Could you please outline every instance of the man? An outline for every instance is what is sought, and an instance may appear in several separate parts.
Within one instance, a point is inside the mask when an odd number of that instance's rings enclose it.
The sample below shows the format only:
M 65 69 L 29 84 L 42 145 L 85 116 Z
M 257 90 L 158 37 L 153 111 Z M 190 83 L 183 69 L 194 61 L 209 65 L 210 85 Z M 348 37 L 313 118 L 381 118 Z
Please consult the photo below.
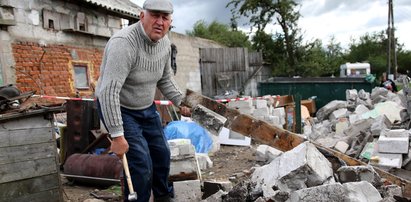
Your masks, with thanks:
M 397 92 L 398 91 L 396 86 L 395 82 L 387 77 L 387 73 L 385 71 L 382 75 L 381 80 L 380 87 L 383 87 L 393 92 Z
M 168 183 L 168 178 L 170 166 L 170 153 L 167 141 L 164 136 L 159 115 L 154 104 L 154 98 L 156 87 L 170 100 L 177 106 L 180 105 L 183 96 L 173 79 L 172 71 L 170 67 L 171 44 L 166 34 L 169 30 L 172 20 L 173 6 L 170 0 L 146 0 L 143 6 L 143 10 L 140 14 L 140 21 L 120 31 L 111 37 L 106 46 L 100 70 L 100 76 L 96 91 L 97 103 L 102 120 L 112 137 L 111 151 L 115 153 L 120 157 L 126 153 L 131 174 L 133 185 L 138 195 L 138 201 L 148 201 L 152 190 L 155 201 L 168 201 L 173 195 L 172 187 Z M 190 110 L 186 107 L 180 107 L 181 113 L 186 116 Z M 126 182 L 124 197 L 126 201 L 129 191 Z

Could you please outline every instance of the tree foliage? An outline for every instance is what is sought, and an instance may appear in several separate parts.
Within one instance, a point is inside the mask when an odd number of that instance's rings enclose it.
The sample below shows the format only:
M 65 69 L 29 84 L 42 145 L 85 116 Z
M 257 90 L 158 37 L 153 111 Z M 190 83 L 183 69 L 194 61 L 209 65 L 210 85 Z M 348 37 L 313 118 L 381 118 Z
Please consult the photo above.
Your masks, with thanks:
M 218 42 L 226 46 L 231 47 L 242 47 L 251 48 L 251 43 L 248 39 L 248 36 L 244 33 L 240 31 L 236 30 L 231 30 L 230 26 L 214 21 L 208 24 L 203 20 L 201 20 L 196 22 L 194 26 L 192 31 L 188 31 L 186 35 L 193 36 L 208 39 Z

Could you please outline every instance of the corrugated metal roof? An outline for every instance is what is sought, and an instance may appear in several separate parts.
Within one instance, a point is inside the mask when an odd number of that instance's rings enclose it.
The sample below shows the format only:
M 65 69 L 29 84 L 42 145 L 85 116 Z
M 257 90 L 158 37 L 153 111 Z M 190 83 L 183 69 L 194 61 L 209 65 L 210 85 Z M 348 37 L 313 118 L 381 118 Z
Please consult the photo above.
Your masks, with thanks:
M 133 17 L 138 18 L 140 13 L 142 10 L 142 8 L 132 2 L 128 0 L 84 0 L 82 1 L 96 5 L 105 9 L 129 16 Z

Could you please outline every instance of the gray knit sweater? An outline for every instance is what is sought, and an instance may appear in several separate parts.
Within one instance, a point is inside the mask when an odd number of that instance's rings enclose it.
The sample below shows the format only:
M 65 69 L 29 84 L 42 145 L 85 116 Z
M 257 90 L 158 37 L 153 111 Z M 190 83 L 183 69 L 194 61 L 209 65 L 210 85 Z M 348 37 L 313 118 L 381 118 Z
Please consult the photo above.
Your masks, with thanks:
M 123 135 L 123 124 L 120 110 L 120 106 L 130 109 L 137 110 L 144 109 L 153 104 L 156 88 L 157 86 L 165 97 L 172 101 L 177 107 L 181 104 L 182 94 L 174 81 L 170 65 L 171 49 L 170 42 L 167 36 L 157 42 L 151 41 L 145 32 L 140 21 L 116 33 L 108 42 L 105 48 L 103 59 L 100 68 L 100 75 L 96 90 L 96 96 L 100 103 L 104 121 L 111 136 L 115 137 Z

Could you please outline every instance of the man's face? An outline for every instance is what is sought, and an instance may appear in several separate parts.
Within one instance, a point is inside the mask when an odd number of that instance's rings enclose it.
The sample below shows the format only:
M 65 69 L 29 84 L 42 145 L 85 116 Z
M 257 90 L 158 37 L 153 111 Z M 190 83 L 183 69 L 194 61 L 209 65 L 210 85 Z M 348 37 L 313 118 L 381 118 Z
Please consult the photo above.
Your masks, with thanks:
M 144 11 L 140 13 L 140 18 L 145 31 L 148 36 L 152 41 L 156 42 L 165 36 L 165 35 L 169 30 L 172 21 L 171 16 L 171 14 L 164 13 L 152 11 Z

